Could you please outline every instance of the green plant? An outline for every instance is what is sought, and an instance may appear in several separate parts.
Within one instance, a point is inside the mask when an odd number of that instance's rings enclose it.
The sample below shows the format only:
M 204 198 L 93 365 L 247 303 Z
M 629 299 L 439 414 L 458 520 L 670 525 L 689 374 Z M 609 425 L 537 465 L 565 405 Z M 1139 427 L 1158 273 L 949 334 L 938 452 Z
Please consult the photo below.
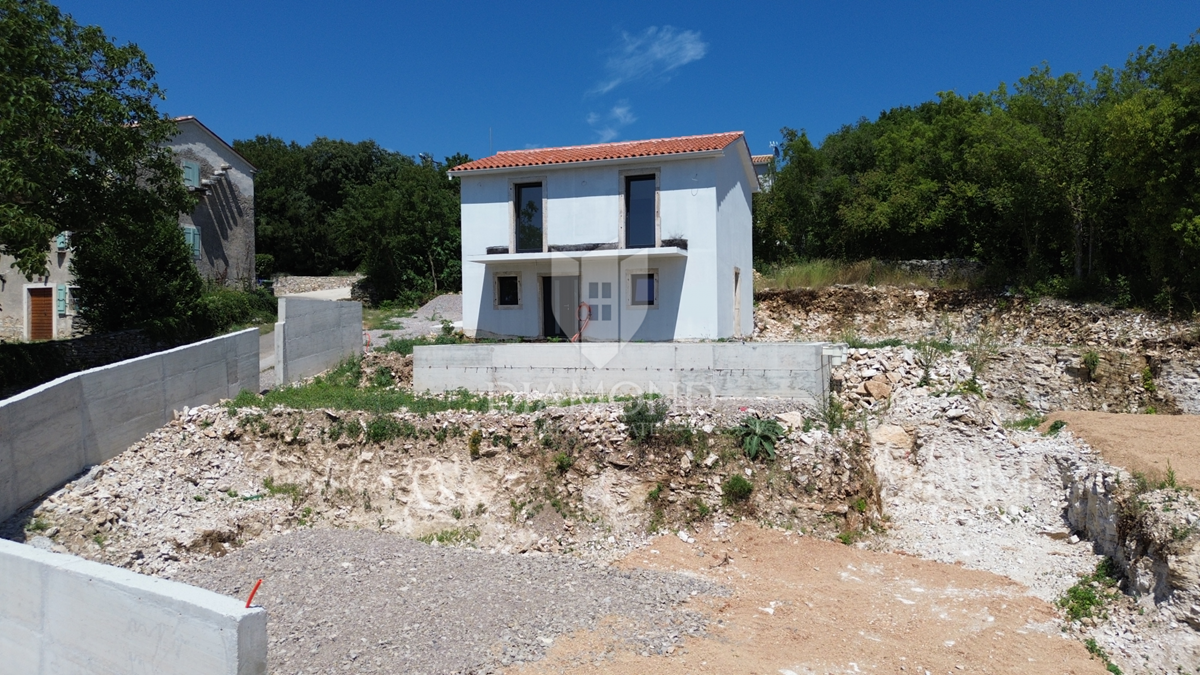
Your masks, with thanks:
M 1109 558 L 1105 558 L 1097 566 L 1094 572 L 1081 577 L 1076 584 L 1069 588 L 1057 603 L 1064 611 L 1069 621 L 1080 621 L 1085 618 L 1106 618 L 1105 604 L 1116 598 L 1117 573 L 1115 563 Z
M 647 502 L 651 503 L 656 502 L 660 499 L 663 488 L 663 484 L 659 481 L 653 489 L 648 492 L 646 499 Z
M 205 501 L 205 496 L 203 495 L 199 495 L 199 494 L 193 496 L 193 500 L 197 502 L 201 502 Z
M 865 498 L 859 497 L 851 504 L 852 508 L 857 512 L 861 514 L 865 514 L 868 508 L 868 504 Z
M 691 503 L 692 509 L 695 514 L 694 520 L 702 520 L 707 518 L 711 513 L 711 508 L 699 497 L 694 497 Z
M 854 530 L 845 530 L 837 535 L 837 540 L 845 545 L 849 546 L 861 538 L 862 532 Z
M 561 475 L 565 475 L 571 468 L 575 462 L 576 459 L 564 452 L 558 452 L 553 458 L 555 469 Z
M 461 520 L 464 515 L 462 509 L 457 506 L 451 509 L 451 516 L 456 520 Z
M 1056 420 L 1048 427 L 1047 435 L 1057 435 L 1061 430 L 1067 426 L 1067 422 L 1063 420 Z
M 1143 389 L 1147 392 L 1156 392 L 1157 390 L 1154 380 L 1153 370 L 1147 365 L 1141 372 Z
M 1024 430 L 1028 431 L 1036 428 L 1045 422 L 1046 416 L 1034 414 L 1025 417 L 1018 420 L 1005 422 L 1004 426 L 1011 429 Z
M 107 542 L 105 537 L 101 534 L 98 533 L 93 536 L 92 541 L 98 546 L 102 548 L 106 545 Z
M 397 438 L 413 438 L 417 436 L 417 429 L 407 421 L 401 422 L 390 416 L 377 416 L 366 424 L 366 437 L 369 442 L 382 443 Z
M 478 517 L 484 515 L 487 511 L 486 505 L 479 501 L 474 509 L 474 515 Z
M 846 422 L 846 415 L 844 407 L 840 400 L 834 394 L 830 394 L 821 405 L 819 409 L 827 430 L 832 432 L 845 426 Z
M 47 530 L 49 528 L 49 524 L 45 521 L 39 518 L 35 518 L 25 525 L 25 531 L 40 532 Z
M 478 429 L 476 429 L 471 432 L 468 441 L 469 456 L 473 459 L 478 459 L 481 455 L 480 447 L 482 440 L 482 432 Z
M 463 528 L 456 528 L 448 529 L 418 537 L 419 541 L 428 544 L 435 542 L 446 545 L 454 545 L 473 542 L 479 537 L 480 531 L 478 527 L 471 525 Z
M 735 427 L 732 431 L 735 436 L 740 439 L 744 453 L 749 459 L 754 460 L 761 453 L 771 460 L 776 459 L 775 446 L 785 432 L 782 426 L 774 420 L 749 416 L 743 420 L 739 426 Z
M 276 483 L 273 478 L 268 477 L 263 480 L 263 487 L 273 496 L 285 495 L 291 497 L 294 503 L 297 503 L 303 499 L 303 490 L 298 484 L 292 483 Z
M 728 477 L 722 484 L 722 496 L 723 502 L 727 505 L 731 505 L 747 501 L 751 495 L 754 488 L 753 484 L 740 474 L 735 474 Z
M 1095 351 L 1088 351 L 1083 355 L 1082 362 L 1088 374 L 1088 379 L 1091 381 L 1095 381 L 1100 361 L 1099 354 Z
M 300 526 L 305 526 L 309 525 L 313 510 L 312 508 L 306 506 L 301 512 L 301 516 L 296 523 Z
M 651 517 L 647 524 L 647 532 L 651 534 L 658 532 L 663 526 L 665 522 L 665 511 L 661 508 L 655 508 L 652 512 Z
M 643 396 L 625 403 L 620 421 L 627 426 L 628 435 L 635 443 L 643 444 L 649 441 L 655 434 L 666 417 L 668 406 L 664 400 Z

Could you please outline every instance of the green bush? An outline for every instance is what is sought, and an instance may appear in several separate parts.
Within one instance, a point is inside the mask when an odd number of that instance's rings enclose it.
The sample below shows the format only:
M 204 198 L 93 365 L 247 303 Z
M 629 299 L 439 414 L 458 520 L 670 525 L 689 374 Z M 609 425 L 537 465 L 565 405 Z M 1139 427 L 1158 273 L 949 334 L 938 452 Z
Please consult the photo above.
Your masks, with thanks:
M 665 420 L 668 407 L 666 401 L 645 395 L 639 398 L 631 400 L 625 403 L 621 422 L 626 425 L 629 437 L 636 443 L 643 444 L 651 439 Z
M 197 329 L 201 335 L 215 335 L 225 332 L 238 325 L 274 322 L 277 309 L 277 300 L 273 295 L 262 289 L 246 291 L 215 285 L 208 285 L 197 302 Z
M 726 479 L 722 484 L 722 495 L 723 501 L 726 505 L 730 505 L 748 500 L 753 490 L 753 484 L 740 474 L 734 474 Z
M 773 461 L 776 457 L 774 448 L 785 432 L 781 425 L 776 421 L 768 419 L 766 420 L 751 416 L 743 420 L 741 424 L 732 430 L 733 434 L 741 440 L 744 452 L 748 459 L 753 460 L 761 453 Z
M 274 276 L 276 269 L 274 256 L 270 254 L 256 254 L 255 259 L 255 274 L 258 279 L 270 279 Z

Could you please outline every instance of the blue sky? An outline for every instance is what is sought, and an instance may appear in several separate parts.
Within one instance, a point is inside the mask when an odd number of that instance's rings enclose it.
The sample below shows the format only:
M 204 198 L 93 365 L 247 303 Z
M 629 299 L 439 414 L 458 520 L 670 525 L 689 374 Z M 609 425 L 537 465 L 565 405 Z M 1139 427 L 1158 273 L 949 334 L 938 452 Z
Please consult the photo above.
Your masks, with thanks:
M 168 95 L 162 109 L 174 115 L 195 115 L 228 141 L 265 134 L 306 143 L 318 135 L 353 140 L 374 139 L 385 147 L 408 154 L 466 152 L 476 159 L 497 150 L 744 130 L 754 153 L 767 153 L 782 126 L 807 129 L 815 141 L 844 124 L 894 106 L 919 103 L 946 89 L 966 94 L 993 89 L 1001 81 L 1014 81 L 1045 60 L 1056 71 L 1092 72 L 1104 63 L 1119 67 L 1138 45 L 1184 43 L 1200 26 L 1200 2 L 777 2 L 454 2 L 209 0 L 200 3 L 153 0 L 60 0 L 59 6 L 82 23 L 97 24 L 119 42 L 136 42 L 149 56 Z

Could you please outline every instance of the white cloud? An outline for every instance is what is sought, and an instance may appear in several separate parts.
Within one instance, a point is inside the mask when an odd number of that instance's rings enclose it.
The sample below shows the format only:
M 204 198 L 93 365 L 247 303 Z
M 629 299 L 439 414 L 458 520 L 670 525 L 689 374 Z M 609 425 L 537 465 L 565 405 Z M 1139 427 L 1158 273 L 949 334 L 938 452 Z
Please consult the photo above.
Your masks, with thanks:
M 622 99 L 607 113 L 603 115 L 592 112 L 587 117 L 587 122 L 597 134 L 599 142 L 608 142 L 615 139 L 620 133 L 621 129 L 631 124 L 637 120 L 628 101 Z
M 589 94 L 604 94 L 627 82 L 649 78 L 669 78 L 672 72 L 686 64 L 704 58 L 709 45 L 703 41 L 699 32 L 690 30 L 678 30 L 670 26 L 650 27 L 636 35 L 622 32 L 621 39 L 614 49 L 605 66 L 606 78 L 595 85 Z

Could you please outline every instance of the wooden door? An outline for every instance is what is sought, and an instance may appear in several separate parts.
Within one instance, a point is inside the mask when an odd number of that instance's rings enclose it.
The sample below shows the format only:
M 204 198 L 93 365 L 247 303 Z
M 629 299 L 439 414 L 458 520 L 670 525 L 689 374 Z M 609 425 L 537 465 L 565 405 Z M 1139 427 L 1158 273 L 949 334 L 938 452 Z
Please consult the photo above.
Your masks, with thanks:
M 54 338 L 54 305 L 53 288 L 30 288 L 29 292 L 30 296 L 29 302 L 30 310 L 30 340 L 49 340 Z

